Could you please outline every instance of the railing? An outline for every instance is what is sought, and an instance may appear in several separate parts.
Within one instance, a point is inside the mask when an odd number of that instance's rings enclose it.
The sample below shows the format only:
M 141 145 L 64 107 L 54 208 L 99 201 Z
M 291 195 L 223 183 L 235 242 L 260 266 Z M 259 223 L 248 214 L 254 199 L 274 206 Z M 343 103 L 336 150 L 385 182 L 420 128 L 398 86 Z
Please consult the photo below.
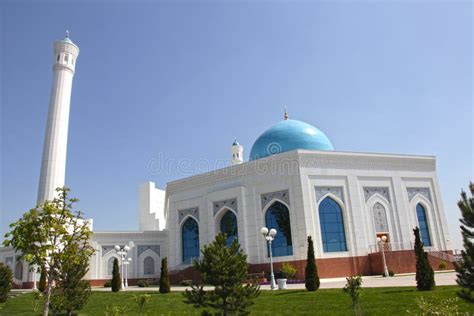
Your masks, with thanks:
M 428 254 L 439 259 L 449 262 L 454 262 L 458 261 L 458 258 L 455 256 L 448 253 L 442 252 L 441 251 L 427 250 Z
M 391 242 L 383 244 L 384 251 L 396 251 L 409 250 L 413 250 L 414 246 L 412 242 Z M 369 246 L 369 253 L 373 253 L 380 252 L 381 250 L 380 245 L 378 244 L 373 244 Z

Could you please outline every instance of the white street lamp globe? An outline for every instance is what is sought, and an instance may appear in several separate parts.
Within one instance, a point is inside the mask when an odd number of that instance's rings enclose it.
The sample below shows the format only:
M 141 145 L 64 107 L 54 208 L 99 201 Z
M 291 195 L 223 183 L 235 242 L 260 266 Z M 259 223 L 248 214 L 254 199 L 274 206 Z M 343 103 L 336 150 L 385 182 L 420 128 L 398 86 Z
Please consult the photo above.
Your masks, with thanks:
M 132 261 L 132 258 L 129 257 L 127 260 L 130 262 Z
M 387 236 L 385 235 L 383 236 L 381 237 L 383 238 L 381 238 L 383 242 L 386 242 L 387 240 Z
M 381 242 L 381 238 L 379 237 L 377 237 L 377 242 L 381 243 L 379 242 Z
M 125 247 L 124 245 L 124 249 L 127 253 L 130 249 L 130 248 L 127 244 Z
M 261 232 L 264 236 L 268 234 L 268 229 L 269 228 L 263 227 L 261 228 Z
M 271 229 L 269 233 L 270 236 L 273 237 L 277 234 L 277 231 L 275 229 Z
M 116 245 L 115 245 L 114 249 L 117 251 L 119 251 L 120 250 L 120 246 Z

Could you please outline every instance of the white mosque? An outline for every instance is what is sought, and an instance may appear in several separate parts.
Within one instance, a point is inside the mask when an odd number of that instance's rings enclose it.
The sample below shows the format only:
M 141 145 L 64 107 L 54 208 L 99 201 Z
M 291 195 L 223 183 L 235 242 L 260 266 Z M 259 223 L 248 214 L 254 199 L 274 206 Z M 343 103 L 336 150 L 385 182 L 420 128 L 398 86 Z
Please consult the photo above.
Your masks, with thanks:
M 248 257 L 249 271 L 253 273 L 268 272 L 270 259 L 266 242 L 260 232 L 262 227 L 275 228 L 277 233 L 271 247 L 276 269 L 284 262 L 291 262 L 298 270 L 298 278 L 302 278 L 306 261 L 308 235 L 313 237 L 318 268 L 321 277 L 338 277 L 359 274 L 379 274 L 384 270 L 380 249 L 385 249 L 387 267 L 397 273 L 414 271 L 413 228 L 418 226 L 433 267 L 437 269 L 440 260 L 451 261 L 451 247 L 436 169 L 436 158 L 432 156 L 347 152 L 337 151 L 323 132 L 308 123 L 292 119 L 285 113 L 284 119 L 268 129 L 257 138 L 251 149 L 248 161 L 244 160 L 244 148 L 236 140 L 231 147 L 231 165 L 225 168 L 169 182 L 164 190 L 158 189 L 152 181 L 139 186 L 138 210 L 139 226 L 136 232 L 94 232 L 92 242 L 96 252 L 91 259 L 88 277 L 93 285 L 100 285 L 111 278 L 113 258 L 119 258 L 115 245 L 128 249 L 126 257 L 128 282 L 133 285 L 138 279 L 154 279 L 159 278 L 161 259 L 167 256 L 173 282 L 196 277 L 191 267 L 192 261 L 200 257 L 200 247 L 211 242 L 219 232 L 227 233 L 229 243 L 236 238 Z M 53 80 L 39 186 L 38 202 L 52 199 L 55 193 L 54 189 L 65 184 L 67 136 L 72 83 L 79 51 L 68 35 L 54 44 Z M 11 248 L 0 248 L 0 261 L 11 267 L 18 285 L 30 288 L 38 278 Z M 382 245 L 378 243 L 377 238 L 385 236 L 386 242 Z

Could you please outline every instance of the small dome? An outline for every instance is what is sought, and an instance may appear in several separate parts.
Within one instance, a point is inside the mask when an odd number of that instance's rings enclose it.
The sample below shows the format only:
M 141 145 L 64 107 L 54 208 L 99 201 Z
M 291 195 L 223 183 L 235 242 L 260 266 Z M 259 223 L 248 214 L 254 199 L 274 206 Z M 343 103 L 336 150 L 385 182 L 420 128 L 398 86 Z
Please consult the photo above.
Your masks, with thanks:
M 253 145 L 250 154 L 250 160 L 254 160 L 272 155 L 299 149 L 318 150 L 332 150 L 334 149 L 330 141 L 324 133 L 315 127 L 302 121 L 287 119 L 278 123 L 260 135 Z

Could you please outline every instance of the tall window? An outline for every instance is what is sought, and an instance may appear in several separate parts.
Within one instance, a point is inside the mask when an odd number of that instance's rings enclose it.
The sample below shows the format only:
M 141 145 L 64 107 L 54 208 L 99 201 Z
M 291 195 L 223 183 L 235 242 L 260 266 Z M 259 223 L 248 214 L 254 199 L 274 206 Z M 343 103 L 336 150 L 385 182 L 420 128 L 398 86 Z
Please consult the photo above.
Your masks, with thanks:
M 227 246 L 230 246 L 234 240 L 238 238 L 237 223 L 237 219 L 235 215 L 232 211 L 228 210 L 226 212 L 220 221 L 220 232 L 226 234 L 227 239 L 226 240 L 226 241 Z
M 193 218 L 188 218 L 183 225 L 182 230 L 182 259 L 183 263 L 187 263 L 188 264 L 192 263 L 193 258 L 199 257 L 199 229 L 198 224 Z
M 145 258 L 143 262 L 143 270 L 144 275 L 153 275 L 155 272 L 155 262 L 153 258 L 149 256 Z
M 327 197 L 319 204 L 319 215 L 323 245 L 323 252 L 336 252 L 347 251 L 342 210 L 338 203 L 332 199 Z
M 430 232 L 429 231 L 428 222 L 426 216 L 426 211 L 424 207 L 420 204 L 417 204 L 416 209 L 419 226 L 422 241 L 425 247 L 426 246 L 431 246 Z
M 22 280 L 23 274 L 23 266 L 22 262 L 18 261 L 17 262 L 15 265 L 14 274 L 14 278 L 19 279 L 17 280 Z
M 272 242 L 272 255 L 276 257 L 279 256 L 284 256 L 293 255 L 292 242 L 290 221 L 289 212 L 288 208 L 283 204 L 277 201 L 273 203 L 267 211 L 265 217 L 266 226 L 270 229 L 275 228 L 277 231 L 275 238 Z
M 113 267 L 113 265 L 115 257 L 110 257 L 107 263 L 107 275 L 112 275 Z
M 375 229 L 377 233 L 382 232 L 388 232 L 388 225 L 385 208 L 384 207 L 381 203 L 378 202 L 374 204 L 373 209 L 374 222 L 375 224 Z

